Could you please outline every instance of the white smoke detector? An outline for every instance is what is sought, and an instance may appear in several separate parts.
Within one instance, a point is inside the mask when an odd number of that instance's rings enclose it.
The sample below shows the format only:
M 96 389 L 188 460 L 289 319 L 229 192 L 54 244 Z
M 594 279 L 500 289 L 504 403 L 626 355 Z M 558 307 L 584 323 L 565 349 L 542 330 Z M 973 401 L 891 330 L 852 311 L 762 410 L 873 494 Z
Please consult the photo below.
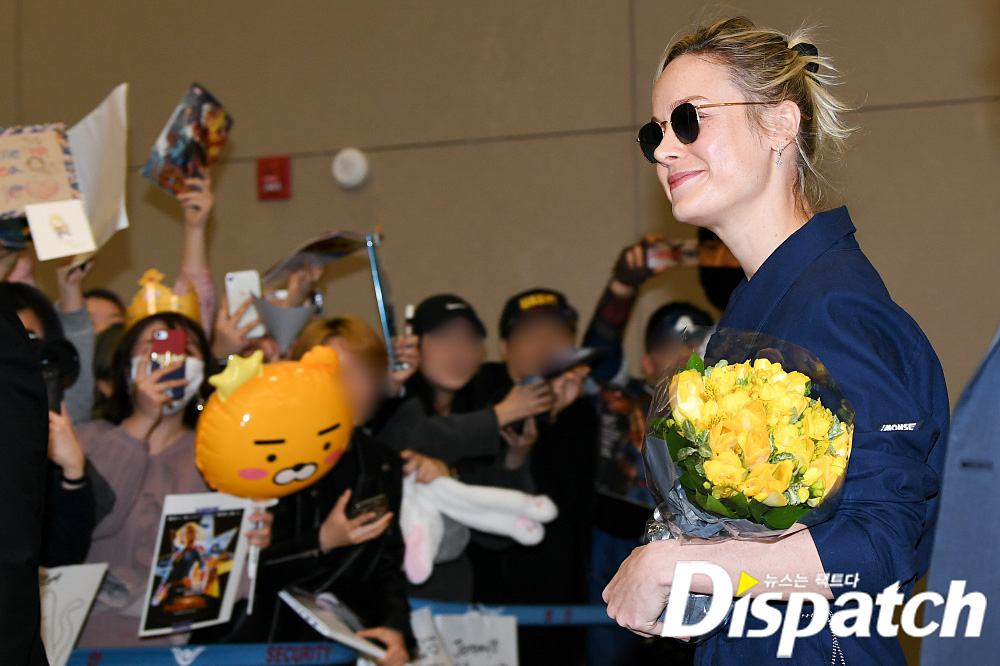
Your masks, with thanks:
M 355 148 L 344 148 L 335 155 L 332 164 L 332 174 L 337 183 L 346 189 L 353 189 L 358 187 L 366 181 L 370 173 L 368 159 L 363 152 Z

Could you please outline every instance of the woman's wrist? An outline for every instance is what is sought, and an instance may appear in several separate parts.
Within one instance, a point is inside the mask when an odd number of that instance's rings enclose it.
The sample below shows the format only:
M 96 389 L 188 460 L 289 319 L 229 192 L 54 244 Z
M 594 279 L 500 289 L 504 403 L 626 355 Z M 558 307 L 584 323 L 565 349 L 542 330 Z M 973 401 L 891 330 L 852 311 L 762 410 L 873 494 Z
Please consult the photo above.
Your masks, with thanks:
M 493 410 L 496 416 L 499 427 L 503 428 L 518 420 L 518 418 L 514 411 L 506 399 L 493 406 Z

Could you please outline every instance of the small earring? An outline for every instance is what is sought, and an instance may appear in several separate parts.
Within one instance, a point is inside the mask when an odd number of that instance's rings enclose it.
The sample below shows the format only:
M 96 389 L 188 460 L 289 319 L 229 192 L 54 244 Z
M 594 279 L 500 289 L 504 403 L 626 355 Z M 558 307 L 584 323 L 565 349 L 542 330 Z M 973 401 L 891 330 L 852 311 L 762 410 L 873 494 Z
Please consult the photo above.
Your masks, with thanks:
M 776 165 L 779 166 L 783 163 L 782 162 L 781 156 L 784 148 L 780 148 L 776 150 L 778 158 L 776 161 Z

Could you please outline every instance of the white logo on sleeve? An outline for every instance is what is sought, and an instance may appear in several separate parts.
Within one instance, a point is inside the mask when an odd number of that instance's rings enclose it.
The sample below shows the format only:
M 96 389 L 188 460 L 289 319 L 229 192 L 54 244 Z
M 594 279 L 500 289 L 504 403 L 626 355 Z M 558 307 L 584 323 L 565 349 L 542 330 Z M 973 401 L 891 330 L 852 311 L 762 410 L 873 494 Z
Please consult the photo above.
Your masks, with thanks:
M 883 432 L 906 431 L 914 431 L 920 428 L 922 421 L 916 421 L 912 422 L 903 422 L 881 423 L 878 427 L 878 431 Z

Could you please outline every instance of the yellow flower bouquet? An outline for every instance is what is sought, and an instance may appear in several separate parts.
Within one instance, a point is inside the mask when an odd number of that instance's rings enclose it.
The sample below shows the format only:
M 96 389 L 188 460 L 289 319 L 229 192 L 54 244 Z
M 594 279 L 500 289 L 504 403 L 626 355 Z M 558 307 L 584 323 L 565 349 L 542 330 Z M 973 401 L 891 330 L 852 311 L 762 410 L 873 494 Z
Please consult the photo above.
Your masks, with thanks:
M 804 349 L 756 334 L 759 352 L 740 362 L 719 361 L 707 368 L 699 355 L 694 353 L 684 369 L 661 381 L 649 420 L 643 455 L 652 492 L 660 504 L 650 529 L 673 526 L 674 536 L 765 538 L 778 535 L 798 521 L 811 525 L 828 517 L 835 497 L 844 480 L 850 456 L 854 428 L 852 410 L 818 360 Z M 801 365 L 818 379 L 792 368 Z M 821 386 L 822 398 L 813 391 Z

